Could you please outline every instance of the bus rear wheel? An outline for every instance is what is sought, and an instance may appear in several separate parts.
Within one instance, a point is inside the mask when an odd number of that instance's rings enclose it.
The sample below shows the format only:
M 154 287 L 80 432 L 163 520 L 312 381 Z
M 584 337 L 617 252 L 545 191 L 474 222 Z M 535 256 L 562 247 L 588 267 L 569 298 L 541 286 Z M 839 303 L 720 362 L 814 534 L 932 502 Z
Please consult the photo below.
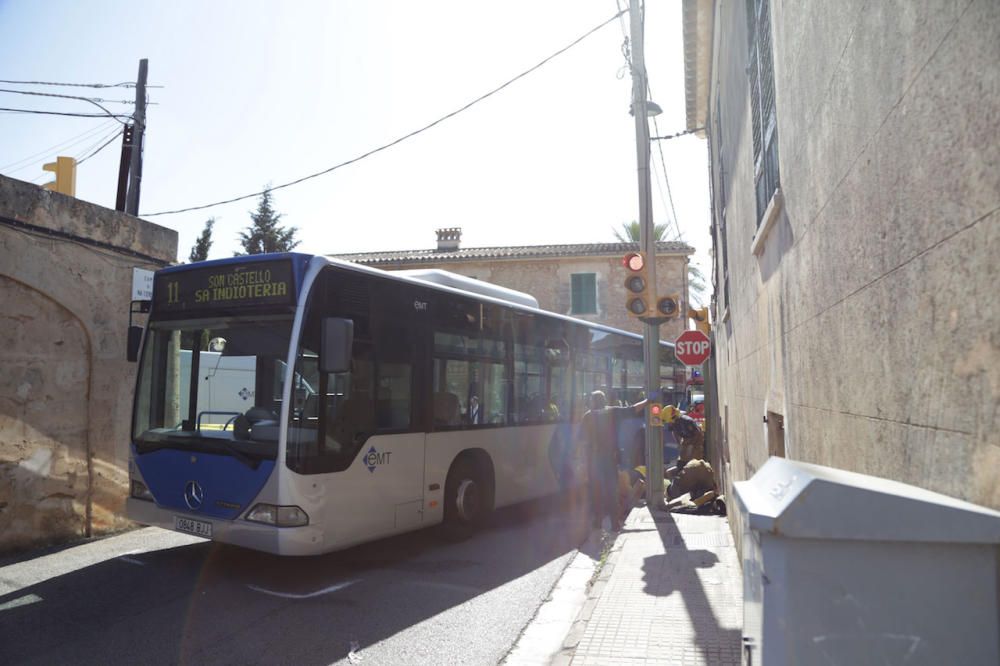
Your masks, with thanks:
M 450 471 L 445 486 L 444 525 L 444 533 L 447 538 L 459 540 L 468 537 L 479 528 L 492 507 L 492 493 L 481 469 L 470 458 L 457 460 Z

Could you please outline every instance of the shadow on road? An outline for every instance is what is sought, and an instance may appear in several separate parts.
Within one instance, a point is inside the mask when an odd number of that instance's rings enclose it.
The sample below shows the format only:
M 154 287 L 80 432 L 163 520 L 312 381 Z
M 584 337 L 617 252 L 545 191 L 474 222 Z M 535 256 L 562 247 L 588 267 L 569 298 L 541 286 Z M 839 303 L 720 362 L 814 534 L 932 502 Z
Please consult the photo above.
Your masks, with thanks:
M 347 659 L 353 646 L 370 646 L 518 578 L 575 549 L 589 534 L 584 517 L 571 500 L 563 497 L 497 511 L 485 529 L 463 543 L 445 543 L 433 529 L 387 539 L 324 556 L 285 558 L 209 542 L 118 557 L 0 596 L 0 663 L 144 663 L 266 663 L 327 664 Z

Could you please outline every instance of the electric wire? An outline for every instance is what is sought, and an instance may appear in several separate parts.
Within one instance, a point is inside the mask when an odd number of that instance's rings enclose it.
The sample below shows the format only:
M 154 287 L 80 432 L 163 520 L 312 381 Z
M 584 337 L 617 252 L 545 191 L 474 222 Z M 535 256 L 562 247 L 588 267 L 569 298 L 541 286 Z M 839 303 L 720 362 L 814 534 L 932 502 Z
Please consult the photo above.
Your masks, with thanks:
M 73 117 L 96 118 L 111 118 L 116 120 L 121 118 L 132 119 L 132 116 L 123 114 L 101 113 L 87 113 L 59 112 L 29 109 L 0 107 L 0 111 L 4 112 L 62 116 Z
M 6 84 L 29 85 L 44 85 L 64 87 L 110 88 L 122 87 L 125 88 L 134 88 L 137 83 L 129 81 L 113 84 L 91 83 L 93 84 L 77 83 L 66 83 L 37 81 L 0 80 L 0 83 Z M 163 86 L 148 85 L 147 83 L 146 88 L 162 88 Z
M 665 163 L 662 146 L 657 144 L 661 165 L 662 176 L 666 186 L 667 198 L 664 199 L 663 184 L 662 186 L 658 177 L 656 180 L 657 188 L 664 206 L 664 212 L 669 211 L 672 217 L 676 234 L 675 240 L 683 240 L 676 214 Z M 619 22 L 623 36 L 622 53 L 627 64 L 618 72 L 621 79 L 621 72 L 627 67 L 630 71 L 632 67 L 629 36 L 623 18 Z M 628 11 L 628 9 L 622 9 L 621 0 L 615 0 L 620 16 Z M 647 74 L 646 79 L 647 99 L 653 99 Z M 645 7 L 643 2 L 640 11 L 642 25 L 644 30 Z M 653 119 L 654 128 L 659 135 L 659 132 L 655 115 Z M 653 161 L 654 171 L 656 166 Z M 669 208 L 667 201 L 669 199 Z
M 70 99 L 87 102 L 101 109 L 107 115 L 114 118 L 116 116 L 108 109 L 92 99 L 80 96 L 66 95 L 51 93 L 43 93 L 35 91 L 23 91 L 8 89 L 0 89 L 0 93 L 5 93 L 37 96 Z M 118 120 L 119 123 L 124 124 L 121 120 Z
M 662 168 L 662 173 L 666 188 L 667 196 L 669 203 L 670 210 L 673 220 L 674 226 L 677 232 L 677 239 L 681 240 L 683 235 L 680 229 L 677 217 L 668 176 L 666 164 L 661 143 L 656 141 L 656 144 Z M 653 124 L 657 134 L 659 134 L 656 118 L 654 116 Z
M 653 170 L 657 177 L 653 179 L 655 183 L 660 197 L 660 201 L 663 207 L 664 215 L 668 218 L 670 217 L 669 213 L 670 207 L 660 178 L 661 170 L 657 165 L 656 160 L 651 160 L 651 165 Z M 678 231 L 671 240 L 683 240 Z
M 174 214 L 210 208 L 260 196 L 265 192 L 271 192 L 292 186 L 329 173 L 367 158 L 403 142 L 424 132 L 461 113 L 501 91 L 517 81 L 540 68 L 607 25 L 613 22 L 620 16 L 619 12 L 533 66 L 493 89 L 461 107 L 418 129 L 360 155 L 321 171 L 275 186 L 256 192 L 207 204 L 153 213 L 141 213 L 140 217 L 150 217 Z
M 102 134 L 109 129 L 114 122 L 110 120 L 99 124 L 82 133 L 76 135 L 33 154 L 0 167 L 0 172 L 8 174 L 16 173 L 26 168 L 31 167 L 37 158 L 53 153 L 64 148 L 68 148 L 84 141 L 92 137 L 93 135 Z
M 123 131 L 122 129 L 116 129 L 109 137 L 105 137 L 107 140 L 92 152 L 86 156 L 76 161 L 76 166 L 80 165 L 103 150 L 108 145 L 112 143 L 117 138 L 122 135 Z

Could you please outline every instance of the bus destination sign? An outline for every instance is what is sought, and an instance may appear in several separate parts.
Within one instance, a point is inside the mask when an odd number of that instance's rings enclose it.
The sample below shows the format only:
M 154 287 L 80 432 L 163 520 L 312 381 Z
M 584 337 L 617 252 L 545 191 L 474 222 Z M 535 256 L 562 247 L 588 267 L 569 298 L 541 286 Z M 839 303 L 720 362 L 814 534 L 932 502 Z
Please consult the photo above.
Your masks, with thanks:
M 156 276 L 153 291 L 153 307 L 156 312 L 164 313 L 197 312 L 221 309 L 282 305 L 293 305 L 295 301 L 294 285 L 291 262 L 286 260 L 228 264 L 165 274 Z

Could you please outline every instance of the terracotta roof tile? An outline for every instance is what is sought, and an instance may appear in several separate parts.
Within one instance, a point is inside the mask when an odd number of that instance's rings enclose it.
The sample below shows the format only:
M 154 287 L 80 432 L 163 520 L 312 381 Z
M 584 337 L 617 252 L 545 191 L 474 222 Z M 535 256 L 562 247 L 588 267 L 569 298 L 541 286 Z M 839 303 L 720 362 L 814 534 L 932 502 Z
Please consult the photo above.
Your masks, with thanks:
M 328 255 L 336 258 L 366 265 L 439 263 L 490 260 L 510 260 L 561 257 L 594 256 L 614 256 L 623 254 L 628 251 L 638 249 L 638 243 L 604 243 L 528 246 L 513 246 L 470 248 L 440 251 L 432 249 L 358 253 Z M 681 254 L 690 255 L 694 253 L 694 248 L 684 242 L 674 241 L 659 241 L 657 245 L 657 254 Z

